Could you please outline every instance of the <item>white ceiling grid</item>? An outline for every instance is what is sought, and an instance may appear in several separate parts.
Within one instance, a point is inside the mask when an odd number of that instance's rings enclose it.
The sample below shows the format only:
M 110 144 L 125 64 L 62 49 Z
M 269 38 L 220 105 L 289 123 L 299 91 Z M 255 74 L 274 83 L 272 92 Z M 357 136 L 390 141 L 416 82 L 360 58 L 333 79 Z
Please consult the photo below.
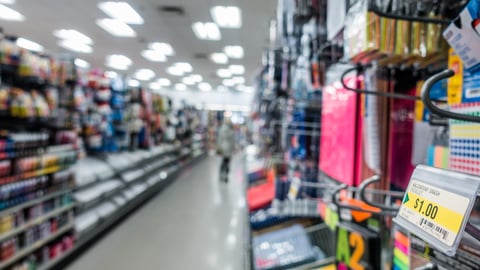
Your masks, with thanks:
M 179 62 L 186 62 L 191 64 L 193 68 L 192 74 L 200 74 L 204 81 L 215 87 L 222 84 L 223 78 L 217 77 L 217 70 L 222 68 L 227 69 L 231 65 L 242 65 L 246 68 L 244 76 L 249 84 L 260 65 L 262 52 L 267 45 L 267 38 L 269 21 L 275 14 L 276 0 L 233 0 L 229 1 L 207 0 L 137 0 L 127 1 L 144 19 L 144 25 L 129 24 L 136 33 L 136 38 L 114 37 L 96 24 L 97 19 L 110 18 L 98 8 L 99 0 L 62 0 L 17 0 L 15 4 L 9 6 L 25 16 L 25 20 L 21 22 L 15 22 L 0 20 L 0 25 L 7 34 L 12 34 L 32 40 L 42 45 L 51 53 L 71 52 L 58 45 L 59 39 L 53 35 L 54 30 L 67 29 L 74 29 L 90 37 L 93 41 L 93 54 L 76 53 L 78 57 L 87 61 L 94 67 L 99 67 L 109 70 L 105 65 L 105 59 L 108 54 L 121 54 L 130 58 L 134 63 L 125 71 L 116 71 L 120 74 L 133 75 L 138 69 L 152 69 L 156 75 L 153 80 L 160 78 L 169 78 L 172 86 L 182 82 L 183 76 L 171 76 L 166 71 L 173 64 Z M 222 37 L 220 41 L 199 40 L 192 31 L 192 24 L 196 22 L 212 22 L 210 8 L 217 5 L 230 6 L 238 6 L 242 13 L 242 25 L 241 29 L 220 28 Z M 148 45 L 153 42 L 165 42 L 171 44 L 175 52 L 174 56 L 167 56 L 167 62 L 153 62 L 142 57 L 142 51 L 148 49 Z M 222 52 L 226 45 L 241 45 L 246 53 L 242 59 L 229 59 L 228 64 L 214 64 L 210 58 L 211 53 Z M 180 6 L 185 10 L 183 15 L 168 13 L 160 10 L 160 6 Z M 197 58 L 198 54 L 206 56 L 205 58 Z M 147 87 L 149 81 L 143 82 Z

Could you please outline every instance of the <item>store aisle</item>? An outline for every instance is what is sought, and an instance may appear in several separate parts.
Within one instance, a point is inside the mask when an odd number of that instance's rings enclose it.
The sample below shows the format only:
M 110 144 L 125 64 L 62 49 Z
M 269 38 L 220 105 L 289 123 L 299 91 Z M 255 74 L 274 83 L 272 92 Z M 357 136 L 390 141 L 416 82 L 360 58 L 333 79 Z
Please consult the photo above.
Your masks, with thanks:
M 218 174 L 220 163 L 220 159 L 216 157 L 207 157 L 194 166 L 183 171 L 172 184 L 165 189 L 142 208 L 137 211 L 100 241 L 88 250 L 67 269 L 73 270 L 96 269 L 114 269 L 118 270 L 143 269 L 163 269 L 230 270 L 245 269 L 245 232 L 246 228 L 245 211 L 245 200 L 243 190 L 243 166 L 240 157 L 233 159 L 229 184 L 220 183 Z

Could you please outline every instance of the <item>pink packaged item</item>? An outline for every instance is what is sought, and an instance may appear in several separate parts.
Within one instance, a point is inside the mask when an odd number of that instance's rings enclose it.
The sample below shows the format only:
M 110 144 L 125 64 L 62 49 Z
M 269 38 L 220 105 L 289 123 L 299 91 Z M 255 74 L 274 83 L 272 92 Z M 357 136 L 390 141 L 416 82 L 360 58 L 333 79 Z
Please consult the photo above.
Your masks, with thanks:
M 320 156 L 319 167 L 321 171 L 334 179 L 351 186 L 355 185 L 358 176 L 357 167 L 358 150 L 359 146 L 357 138 L 359 126 L 358 120 L 359 112 L 360 97 L 357 93 L 344 89 L 341 83 L 337 82 L 332 85 L 325 87 L 323 91 L 322 108 L 322 133 L 320 145 Z M 344 81 L 350 86 L 355 88 L 357 83 L 357 77 L 349 77 Z

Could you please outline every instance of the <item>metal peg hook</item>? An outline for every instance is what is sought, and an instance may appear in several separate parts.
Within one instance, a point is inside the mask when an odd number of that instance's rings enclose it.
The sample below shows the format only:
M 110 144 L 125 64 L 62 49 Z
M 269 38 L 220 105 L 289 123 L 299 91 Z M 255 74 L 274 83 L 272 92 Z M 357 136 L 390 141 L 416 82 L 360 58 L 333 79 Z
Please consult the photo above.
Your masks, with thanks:
M 332 202 L 336 205 L 338 209 L 344 208 L 345 209 L 349 209 L 353 211 L 357 211 L 361 212 L 368 213 L 375 215 L 393 215 L 393 213 L 392 212 L 384 211 L 385 212 L 379 211 L 375 211 L 366 209 L 356 206 L 345 204 L 341 202 L 337 195 L 341 191 L 349 188 L 346 184 L 342 184 L 333 190 L 332 195 Z
M 422 90 L 422 100 L 424 104 L 432 113 L 442 117 L 458 120 L 471 122 L 480 123 L 480 117 L 465 114 L 457 113 L 441 109 L 435 105 L 432 101 L 430 97 L 430 92 L 434 84 L 444 79 L 447 79 L 455 75 L 454 71 L 447 69 L 430 77 L 424 84 Z
M 383 211 L 387 211 L 396 212 L 399 210 L 399 207 L 392 206 L 388 206 L 386 205 L 373 202 L 367 199 L 366 192 L 366 188 L 370 185 L 380 181 L 380 177 L 381 176 L 375 175 L 371 177 L 362 182 L 362 183 L 359 187 L 360 199 L 367 204 L 374 207 L 379 208 Z
M 350 73 L 353 71 L 358 71 L 363 69 L 363 67 L 359 66 L 345 70 L 341 77 L 340 76 L 340 81 L 343 87 L 347 90 L 355 92 L 355 93 L 364 94 L 374 95 L 382 97 L 391 98 L 401 99 L 414 100 L 421 100 L 421 97 L 403 94 L 382 92 L 370 90 L 360 89 L 349 87 L 345 82 L 345 77 Z

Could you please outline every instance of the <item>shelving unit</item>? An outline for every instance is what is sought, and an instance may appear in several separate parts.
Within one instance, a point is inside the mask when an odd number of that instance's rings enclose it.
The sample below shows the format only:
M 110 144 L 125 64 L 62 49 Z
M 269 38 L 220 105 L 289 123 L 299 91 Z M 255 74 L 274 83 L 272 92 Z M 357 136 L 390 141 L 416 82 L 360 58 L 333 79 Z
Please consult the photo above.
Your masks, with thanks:
M 170 184 L 181 170 L 187 166 L 191 166 L 194 162 L 199 161 L 205 152 L 195 158 L 189 158 L 183 165 L 172 164 L 179 159 L 178 151 L 179 147 L 174 147 L 167 151 L 159 151 L 155 148 L 150 152 L 156 152 L 161 154 L 152 155 L 145 160 L 139 159 L 137 163 L 129 167 L 130 170 L 125 169 L 122 173 L 127 173 L 140 166 L 145 167 L 146 160 L 154 160 L 166 156 L 156 162 L 158 164 L 151 165 L 140 175 L 130 182 L 126 182 L 122 188 L 106 197 L 102 200 L 103 204 L 99 203 L 79 212 L 76 217 L 76 228 L 80 223 L 84 222 L 89 214 L 91 219 L 96 216 L 90 224 L 81 231 L 77 231 L 78 240 L 75 245 L 74 249 L 63 254 L 59 257 L 45 265 L 41 266 L 40 270 L 61 269 L 92 244 L 104 235 L 107 230 L 117 224 L 137 208 Z M 104 203 L 113 206 L 115 209 L 103 217 L 95 213 Z M 131 191 L 137 187 L 137 192 L 129 196 L 127 192 Z M 173 158 L 167 158 L 166 153 L 175 153 Z M 139 185 L 144 185 L 145 189 L 138 189 Z
M 46 244 L 56 239 L 60 236 L 68 232 L 74 228 L 74 223 L 70 223 L 70 224 L 64 226 L 60 229 L 45 239 L 35 242 L 35 244 L 23 249 L 15 254 L 14 256 L 0 263 L 0 269 L 4 269 L 10 265 L 25 257 Z

